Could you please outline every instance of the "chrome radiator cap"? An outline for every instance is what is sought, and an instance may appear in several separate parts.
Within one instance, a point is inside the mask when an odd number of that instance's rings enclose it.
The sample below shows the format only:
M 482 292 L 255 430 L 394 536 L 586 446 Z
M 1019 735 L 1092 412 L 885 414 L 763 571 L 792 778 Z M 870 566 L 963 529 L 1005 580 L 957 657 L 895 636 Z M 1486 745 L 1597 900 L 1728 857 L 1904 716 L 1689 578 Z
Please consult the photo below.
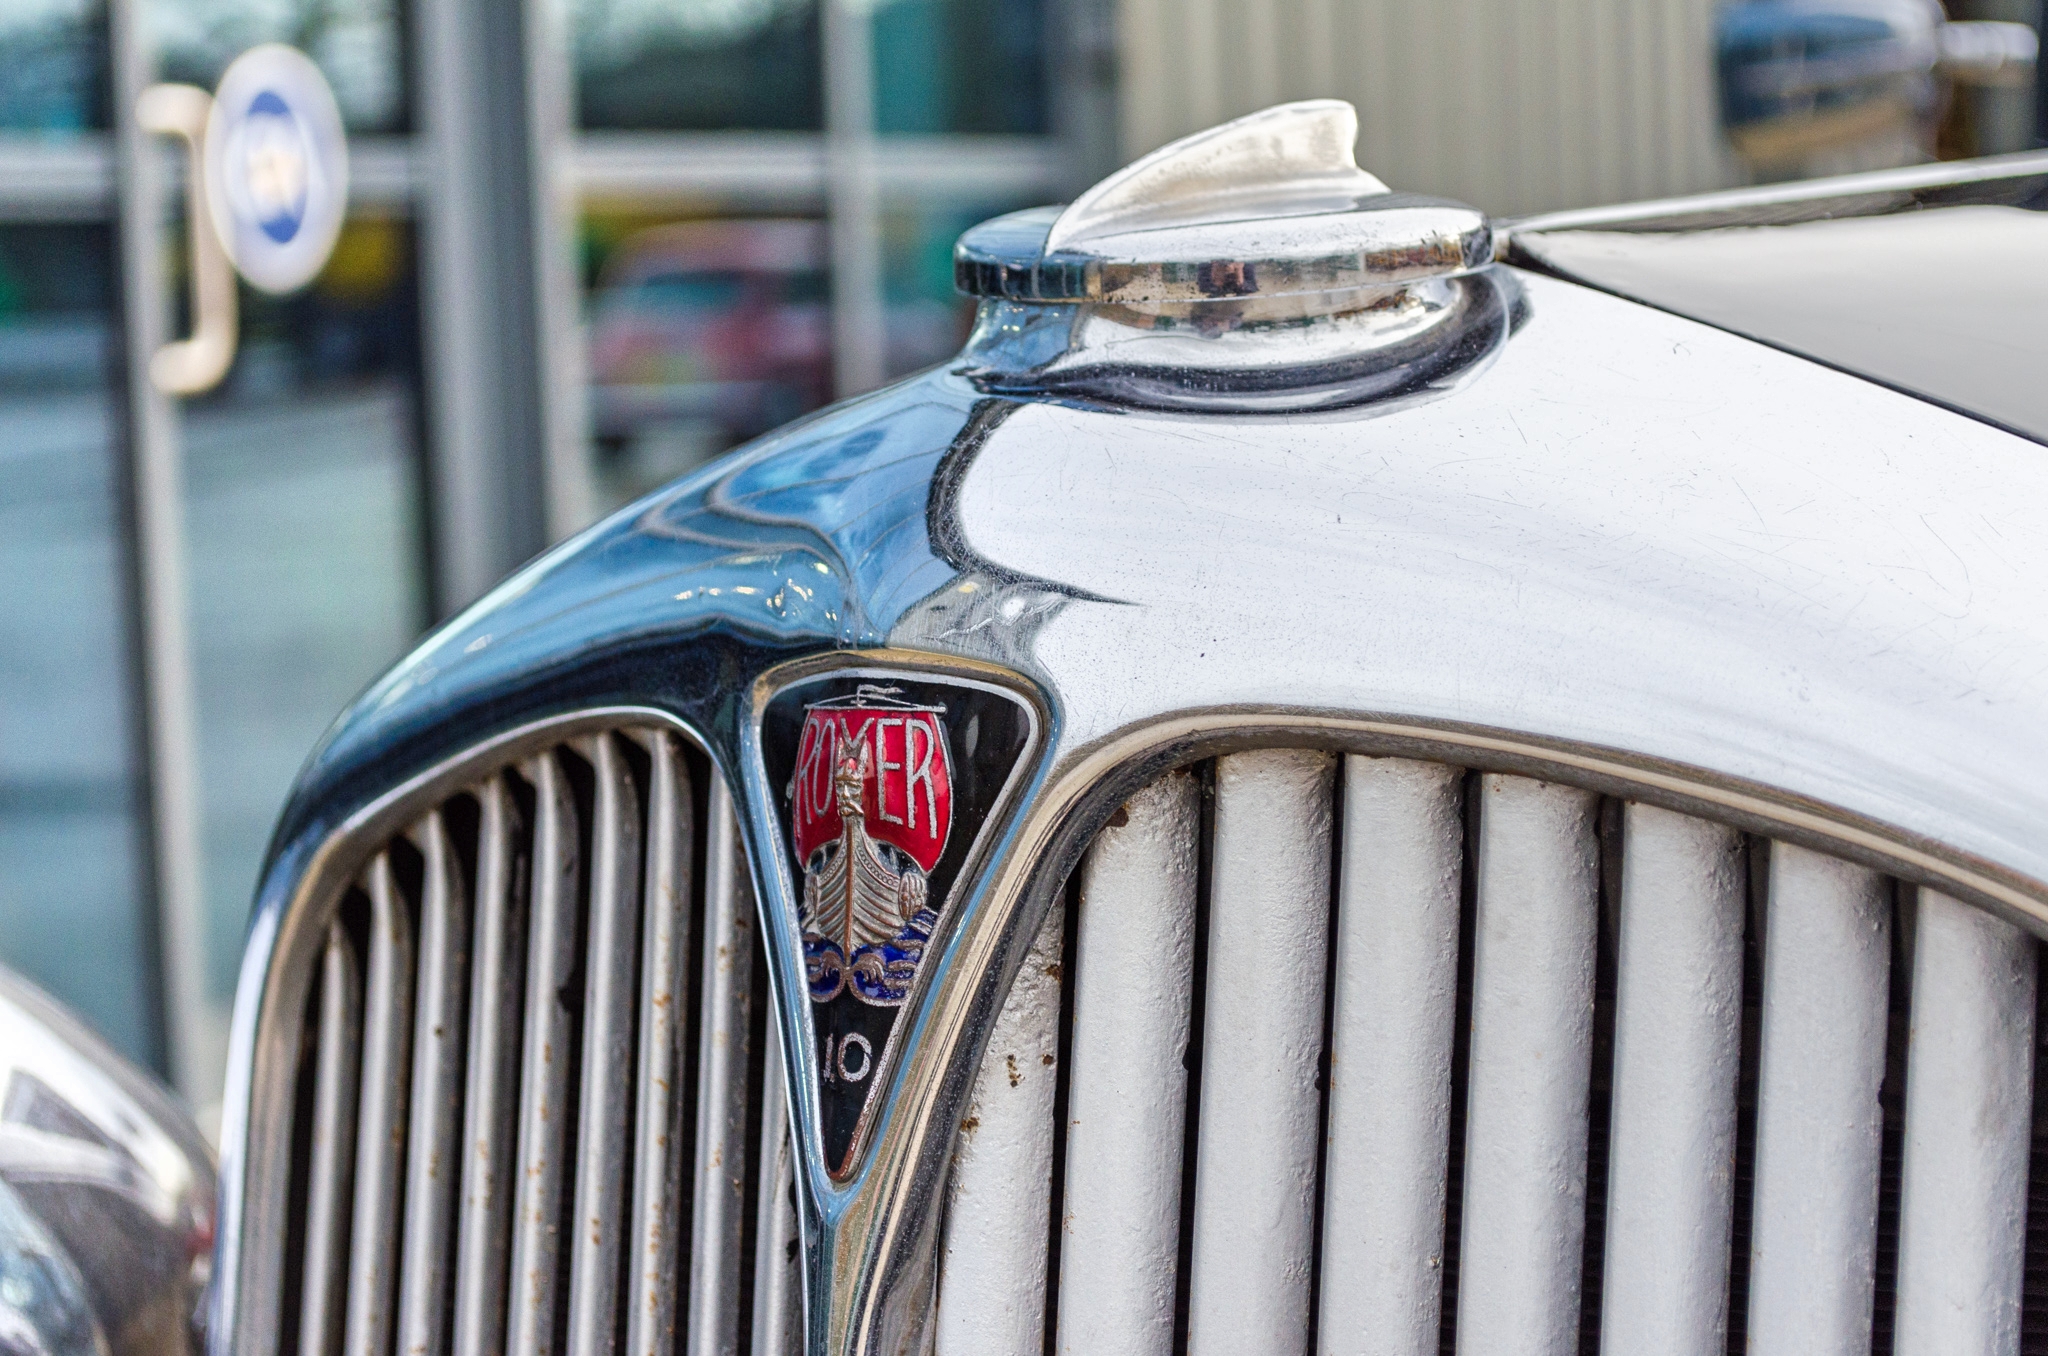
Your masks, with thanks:
M 1326 98 L 1274 106 L 1180 139 L 1105 178 L 1065 208 L 1035 208 L 1001 217 L 970 230 L 955 247 L 956 286 L 969 295 L 1025 301 L 1153 305 L 1323 294 L 1465 275 L 1491 263 L 1492 234 L 1485 213 L 1457 202 L 1395 193 L 1353 160 L 1358 118 L 1350 103 Z
M 1065 208 L 1037 208 L 994 219 L 966 233 L 955 248 L 958 290 L 985 299 L 965 355 L 967 375 L 992 395 L 1066 394 L 1134 407 L 1252 412 L 1290 412 L 1355 405 L 1445 384 L 1497 349 L 1516 321 L 1519 293 L 1492 273 L 1493 236 L 1485 213 L 1456 202 L 1396 193 L 1355 164 L 1356 111 L 1342 100 L 1314 100 L 1275 106 L 1171 143 L 1110 176 Z

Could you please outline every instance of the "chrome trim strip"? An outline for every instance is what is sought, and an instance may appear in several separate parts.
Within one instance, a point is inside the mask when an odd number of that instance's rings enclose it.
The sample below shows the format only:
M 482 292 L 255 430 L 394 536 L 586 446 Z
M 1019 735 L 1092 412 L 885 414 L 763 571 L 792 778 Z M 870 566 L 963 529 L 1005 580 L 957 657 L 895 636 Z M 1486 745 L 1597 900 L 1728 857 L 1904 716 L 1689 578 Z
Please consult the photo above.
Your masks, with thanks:
M 410 836 L 424 858 L 417 988 L 410 1041 L 412 1063 L 411 1122 L 405 1140 L 406 1179 L 397 1322 L 397 1356 L 440 1356 L 450 1323 L 446 1283 L 453 1258 L 454 1193 L 460 1174 L 461 1095 L 470 915 L 461 869 L 440 812 L 435 810 L 416 825 Z
M 480 807 L 476 904 L 470 1001 L 462 1186 L 453 1313 L 453 1356 L 498 1356 L 504 1345 L 511 1230 L 510 1209 L 517 1185 L 512 1177 L 523 1003 L 526 914 L 517 808 L 505 772 L 489 777 L 476 791 Z
M 1301 1261 L 1312 1254 L 1321 1125 L 1319 1070 L 1323 1041 L 1330 910 L 1333 757 L 1320 751 L 1285 749 L 1233 754 L 1217 760 L 1207 968 L 1192 1239 L 1188 1350 L 1191 1356 L 1293 1356 L 1311 1319 L 1311 1275 Z
M 687 1356 L 724 1356 L 737 1344 L 745 1196 L 747 1100 L 755 913 L 736 805 L 721 781 L 713 786 L 707 823 L 706 916 L 701 983 L 702 999 L 692 1240 L 689 1269 Z
M 827 191 L 827 138 L 814 133 L 738 132 L 682 133 L 615 131 L 581 133 L 575 138 L 569 170 L 576 190 L 586 200 L 664 198 L 700 199 L 707 194 L 730 194 L 782 204 L 821 203 Z M 1031 195 L 1058 196 L 1068 180 L 1067 152 L 1056 139 L 1042 136 L 893 134 L 880 140 L 871 153 L 876 184 L 886 192 L 985 200 L 992 197 L 1014 201 Z
M 1766 924 L 1750 1284 L 1747 1336 L 1751 1356 L 1810 1356 L 1870 1350 L 1881 1137 L 1878 1095 L 1885 1067 L 1892 912 L 1890 884 L 1871 871 L 1780 843 L 1772 846 Z
M 1950 1352 L 2019 1351 L 2032 1132 L 2037 946 L 2016 928 L 1933 891 L 1921 890 L 1914 929 L 1894 1356 L 1929 1356 Z
M 309 1356 L 324 1356 L 339 1349 L 342 1336 L 358 1087 L 358 1032 L 362 1009 L 361 980 L 353 947 L 339 920 L 329 923 L 321 960 L 321 989 L 317 1031 L 315 1086 L 310 1144 L 306 1240 L 299 1324 L 299 1350 Z
M 388 1356 L 393 1320 L 393 1303 L 398 1244 L 402 1144 L 396 1131 L 405 1119 L 414 959 L 413 925 L 386 852 L 377 854 L 362 883 L 370 902 L 353 1220 L 349 1243 L 349 1274 L 343 1356 Z
M 1188 772 L 1171 772 L 1135 793 L 1122 808 L 1123 820 L 1099 831 L 1081 868 L 1067 1118 L 1057 1349 L 1064 1356 L 1118 1352 L 1133 1356 L 1171 1356 L 1181 1214 L 1184 1136 L 1198 883 L 1201 787 Z
M 1579 1327 L 1598 892 L 1594 794 L 1514 776 L 1488 774 L 1480 779 L 1476 860 L 1477 891 L 1457 1328 L 1461 1350 L 1563 1352 L 1574 1349 Z
M 617 1344 L 618 1295 L 624 1244 L 631 1224 L 626 1211 L 626 1176 L 633 1149 L 631 1137 L 634 1003 L 638 992 L 636 960 L 639 948 L 641 848 L 638 791 L 617 735 L 602 732 L 574 744 L 594 774 L 581 1058 L 566 1334 L 567 1356 L 611 1356 Z
M 631 1229 L 625 1356 L 660 1356 L 672 1348 L 677 1317 L 676 1285 L 681 1223 L 680 1212 L 684 1148 L 681 1119 L 684 1042 L 692 993 L 688 964 L 692 927 L 692 872 L 695 835 L 692 786 L 677 739 L 666 731 L 648 731 L 636 736 L 650 758 L 637 1073 Z
M 992 1027 L 961 1127 L 948 1196 L 934 1329 L 934 1356 L 1045 1356 L 1046 1286 L 1057 1124 L 1056 1117 L 1065 913 L 1057 908 L 1049 912 Z
M 1742 992 L 1747 880 L 1742 837 L 1728 827 L 1648 806 L 1630 805 L 1624 810 L 1607 1200 L 1600 1338 L 1605 1354 L 1657 1351 L 1672 1356 L 1721 1356 L 1725 1351 L 1743 996 Z
M 1821 803 L 1734 779 L 1616 750 L 1509 732 L 1386 716 L 1266 707 L 1244 707 L 1169 714 L 1068 753 L 1055 776 L 1034 803 L 1002 866 L 1033 863 L 1053 834 L 1072 831 L 1068 819 L 1082 798 L 1131 783 L 1131 772 L 1238 748 L 1295 744 L 1372 754 L 1418 757 L 1483 771 L 1511 771 L 1704 817 L 1851 861 L 1976 903 L 2048 940 L 2048 886 L 1926 839 Z
M 521 1087 L 517 1178 L 506 1351 L 509 1356 L 554 1356 L 558 1257 L 564 1214 L 564 1185 L 572 1023 L 561 996 L 575 975 L 578 947 L 579 832 L 574 797 L 556 755 L 545 751 L 522 765 L 521 772 L 533 786 L 536 800 Z
M 1435 1356 L 1440 1340 L 1452 1063 L 1457 994 L 1463 843 L 1460 771 L 1445 764 L 1349 756 L 1345 760 L 1324 1181 L 1320 1330 L 1334 1339 L 1372 1331 L 1385 1356 Z
M 1513 236 L 1553 231 L 1594 230 L 1626 224 L 1651 223 L 1658 218 L 1736 210 L 1841 197 L 1908 192 L 2048 173 L 2048 152 L 2028 151 L 1961 162 L 1940 162 L 1856 174 L 1655 200 L 1564 210 L 1496 223 L 1495 259 L 1506 260 Z

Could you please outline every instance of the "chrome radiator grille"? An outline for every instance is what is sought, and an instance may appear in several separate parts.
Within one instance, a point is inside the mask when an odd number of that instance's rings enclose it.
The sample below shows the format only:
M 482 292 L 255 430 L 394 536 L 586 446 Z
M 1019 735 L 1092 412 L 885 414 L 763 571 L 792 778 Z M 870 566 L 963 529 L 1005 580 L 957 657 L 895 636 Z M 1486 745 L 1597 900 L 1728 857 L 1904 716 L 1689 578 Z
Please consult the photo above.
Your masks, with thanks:
M 279 1350 L 304 1356 L 641 1356 L 682 1351 L 783 1353 L 797 1347 L 797 1264 L 783 1095 L 774 1061 L 764 1061 L 767 996 L 748 876 L 729 793 L 706 762 L 665 729 L 629 728 L 584 733 L 478 775 L 376 850 L 327 923 L 305 1009 L 290 1152 L 285 1254 L 277 1302 Z
M 1796 1353 L 2017 1352 L 2048 1336 L 2048 1218 L 2028 1218 L 2034 1126 L 2037 943 L 1971 906 L 1803 848 L 1561 785 L 1401 759 L 1258 750 L 1164 776 L 1111 817 L 1046 926 L 993 1035 L 960 1137 L 940 1280 L 939 1353 L 1543 1352 Z

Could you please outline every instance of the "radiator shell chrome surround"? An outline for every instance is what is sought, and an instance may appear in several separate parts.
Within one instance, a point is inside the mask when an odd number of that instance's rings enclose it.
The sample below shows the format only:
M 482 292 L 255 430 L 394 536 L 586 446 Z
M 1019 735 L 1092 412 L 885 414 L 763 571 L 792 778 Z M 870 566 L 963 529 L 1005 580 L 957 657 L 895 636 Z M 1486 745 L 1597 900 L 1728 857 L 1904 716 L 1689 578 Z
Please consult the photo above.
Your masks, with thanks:
M 634 506 L 545 556 L 437 633 L 345 715 L 310 763 L 274 841 L 240 979 L 223 1134 L 221 1237 L 211 1356 L 268 1356 L 258 1291 L 281 1240 L 249 1231 L 278 1186 L 259 1134 L 277 1119 L 278 1014 L 295 1012 L 319 913 L 373 844 L 481 764 L 584 727 L 664 723 L 702 749 L 742 800 L 757 880 L 774 880 L 773 810 L 753 739 L 763 686 L 792 671 L 878 666 L 997 678 L 1042 704 L 1042 744 L 1011 818 L 993 837 L 924 1041 L 902 1061 L 888 1205 L 812 1287 L 831 1350 L 896 1351 L 923 1331 L 947 1153 L 990 1024 L 1057 888 L 1110 811 L 1161 771 L 1215 753 L 1294 743 L 1544 777 L 1764 832 L 1944 891 L 2048 936 L 2048 783 L 2048 546 L 1996 528 L 2048 503 L 2048 465 L 2038 444 L 1762 345 L 1555 280 L 1526 277 L 1533 317 L 1489 369 L 1443 399 L 1279 423 L 1254 417 L 1146 415 L 985 395 L 955 372 L 935 371 L 792 427 Z M 1803 489 L 1832 483 L 1842 494 L 1812 537 L 1800 535 Z M 1675 664 L 1673 644 L 1708 635 L 1717 645 Z

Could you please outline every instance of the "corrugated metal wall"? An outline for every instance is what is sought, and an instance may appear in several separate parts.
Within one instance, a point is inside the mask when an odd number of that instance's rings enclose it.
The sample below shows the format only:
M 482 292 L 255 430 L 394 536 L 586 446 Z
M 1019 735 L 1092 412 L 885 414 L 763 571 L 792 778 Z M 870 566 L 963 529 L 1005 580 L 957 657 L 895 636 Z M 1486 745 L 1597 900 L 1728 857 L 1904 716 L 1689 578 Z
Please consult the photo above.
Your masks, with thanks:
M 1396 188 L 1451 196 L 1504 215 L 1713 189 L 1746 181 L 1718 133 L 1710 38 L 1714 0 L 1118 0 L 1122 150 L 1133 157 L 1185 133 L 1273 103 L 1322 95 L 1349 99 L 1360 113 L 1359 162 Z

